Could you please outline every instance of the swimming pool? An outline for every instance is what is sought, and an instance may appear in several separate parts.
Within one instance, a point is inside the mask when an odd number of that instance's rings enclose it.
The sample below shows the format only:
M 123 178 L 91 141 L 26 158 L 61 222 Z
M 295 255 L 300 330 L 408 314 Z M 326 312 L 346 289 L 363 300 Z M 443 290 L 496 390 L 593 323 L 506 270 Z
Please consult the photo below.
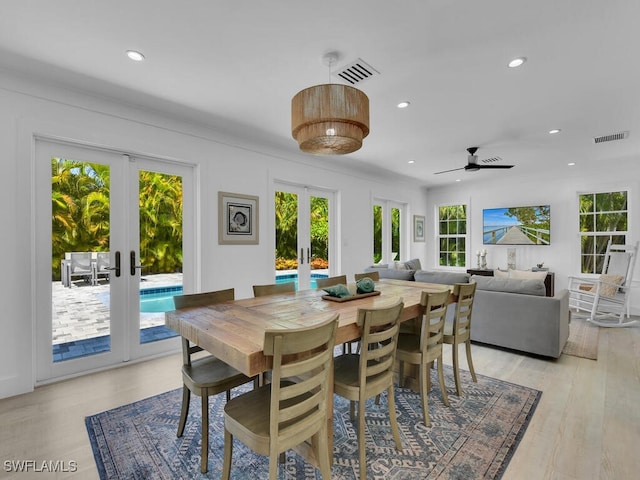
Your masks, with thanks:
M 160 313 L 173 310 L 175 309 L 173 298 L 176 295 L 182 295 L 183 291 L 183 287 L 179 284 L 178 286 L 160 287 L 149 288 L 140 290 L 140 312 L 151 313 Z
M 296 290 L 298 289 L 298 273 L 291 273 L 289 274 L 284 274 L 276 275 L 276 282 L 277 284 L 294 282 Z M 317 287 L 316 280 L 319 278 L 328 278 L 328 275 L 322 274 L 312 273 L 310 281 L 310 289 L 316 289 Z
M 174 295 L 183 295 L 183 287 L 180 285 L 173 286 L 146 288 L 140 290 L 140 312 L 149 313 L 160 313 L 176 309 L 173 300 Z M 297 290 L 298 286 L 298 277 L 297 273 L 276 275 L 276 284 L 294 282 Z M 327 274 L 315 274 L 311 273 L 310 289 L 317 289 L 316 280 L 319 278 L 328 278 Z

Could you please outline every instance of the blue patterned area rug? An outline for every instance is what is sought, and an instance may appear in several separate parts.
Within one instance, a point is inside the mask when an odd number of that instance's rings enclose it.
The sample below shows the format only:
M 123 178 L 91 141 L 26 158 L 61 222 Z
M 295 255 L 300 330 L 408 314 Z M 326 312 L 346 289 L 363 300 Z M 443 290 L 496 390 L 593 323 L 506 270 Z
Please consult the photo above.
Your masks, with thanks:
M 442 403 L 435 370 L 429 400 L 432 427 L 423 425 L 419 393 L 396 387 L 396 404 L 403 448 L 402 452 L 396 451 L 387 416 L 387 403 L 384 395 L 379 406 L 370 400 L 366 407 L 366 435 L 367 479 L 500 479 L 530 421 L 541 395 L 537 390 L 478 375 L 478 383 L 473 383 L 468 372 L 462 370 L 463 397 L 456 396 L 451 368 L 445 366 L 450 408 Z M 209 470 L 207 474 L 200 474 L 200 397 L 193 397 L 184 437 L 176 438 L 181 399 L 181 388 L 86 418 L 86 424 L 101 480 L 162 479 L 197 479 L 221 477 L 224 429 L 221 415 L 225 401 L 224 394 L 210 398 L 210 443 Z M 335 395 L 333 479 L 358 479 L 359 475 L 356 428 L 349 419 L 348 402 Z M 268 459 L 253 453 L 237 440 L 234 444 L 231 474 L 232 479 L 268 478 Z M 320 479 L 321 474 L 296 454 L 287 451 L 286 463 L 279 467 L 280 479 Z M 233 391 L 234 396 L 250 386 L 245 386 Z

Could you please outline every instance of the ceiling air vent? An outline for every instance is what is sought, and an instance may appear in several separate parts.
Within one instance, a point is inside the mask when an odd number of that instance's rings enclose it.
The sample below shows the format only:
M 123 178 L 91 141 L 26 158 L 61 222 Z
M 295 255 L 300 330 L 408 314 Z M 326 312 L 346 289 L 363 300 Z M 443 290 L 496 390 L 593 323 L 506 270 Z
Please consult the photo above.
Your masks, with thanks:
M 380 75 L 380 72 L 378 71 L 366 62 L 359 58 L 358 59 L 335 71 L 333 75 L 352 85 L 358 84 L 376 75 Z
M 595 144 L 596 144 L 613 141 L 626 139 L 629 135 L 629 131 L 622 131 L 624 132 L 620 132 L 603 136 L 595 137 L 593 138 Z

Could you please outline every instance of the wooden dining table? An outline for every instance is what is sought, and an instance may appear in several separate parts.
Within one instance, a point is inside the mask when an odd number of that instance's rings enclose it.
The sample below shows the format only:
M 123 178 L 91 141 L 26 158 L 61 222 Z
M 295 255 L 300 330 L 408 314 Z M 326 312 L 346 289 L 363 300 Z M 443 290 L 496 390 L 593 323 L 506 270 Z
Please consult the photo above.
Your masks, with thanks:
M 421 315 L 421 292 L 440 292 L 447 289 L 451 291 L 450 302 L 455 302 L 456 298 L 453 287 L 447 285 L 388 279 L 382 279 L 374 284 L 380 295 L 339 302 L 323 299 L 324 292 L 320 290 L 308 290 L 229 301 L 211 305 L 186 308 L 165 313 L 165 324 L 181 335 L 248 376 L 253 376 L 269 370 L 268 358 L 263 354 L 264 330 L 280 328 L 286 329 L 312 325 L 327 319 L 331 314 L 339 313 L 339 324 L 336 336 L 336 345 L 359 339 L 361 335 L 356 323 L 358 308 L 372 308 L 388 306 L 401 297 L 404 303 L 401 321 L 413 319 Z M 331 452 L 333 443 L 332 408 L 329 417 L 329 439 Z M 304 453 L 312 462 L 314 456 Z

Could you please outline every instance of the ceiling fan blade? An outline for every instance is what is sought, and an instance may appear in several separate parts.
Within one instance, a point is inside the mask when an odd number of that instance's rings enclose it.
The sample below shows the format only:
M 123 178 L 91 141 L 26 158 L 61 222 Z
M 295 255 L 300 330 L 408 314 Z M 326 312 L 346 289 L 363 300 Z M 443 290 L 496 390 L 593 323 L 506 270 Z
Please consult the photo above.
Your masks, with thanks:
M 475 168 L 480 169 L 507 169 L 512 168 L 515 166 L 513 165 L 489 165 L 478 164 L 474 165 L 474 170 Z
M 462 168 L 459 168 L 448 170 L 437 172 L 433 173 L 436 174 L 440 174 L 447 173 L 451 172 L 465 169 L 465 167 L 460 167 Z

